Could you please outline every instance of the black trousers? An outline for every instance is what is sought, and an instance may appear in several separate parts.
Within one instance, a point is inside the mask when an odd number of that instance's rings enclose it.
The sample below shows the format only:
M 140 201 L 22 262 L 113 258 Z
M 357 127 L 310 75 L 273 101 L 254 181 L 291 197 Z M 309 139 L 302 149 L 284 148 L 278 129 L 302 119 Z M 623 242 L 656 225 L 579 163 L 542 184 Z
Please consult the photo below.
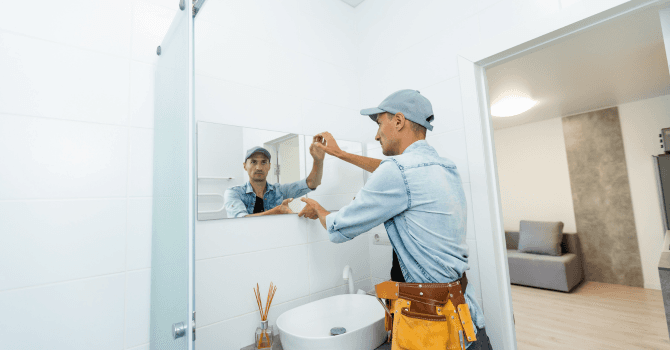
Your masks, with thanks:
M 477 340 L 470 345 L 467 349 L 468 350 L 492 350 L 492 346 L 486 332 L 485 328 L 481 328 L 480 330 L 478 327 L 476 335 Z

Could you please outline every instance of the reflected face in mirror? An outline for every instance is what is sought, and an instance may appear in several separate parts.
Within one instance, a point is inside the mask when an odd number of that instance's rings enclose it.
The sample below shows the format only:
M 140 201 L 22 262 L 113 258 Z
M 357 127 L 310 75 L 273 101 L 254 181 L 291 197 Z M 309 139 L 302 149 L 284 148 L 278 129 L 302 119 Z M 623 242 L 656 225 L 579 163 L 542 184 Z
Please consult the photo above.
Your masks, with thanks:
M 249 176 L 250 182 L 264 184 L 271 167 L 270 160 L 263 153 L 257 152 L 248 158 L 243 165 L 245 170 Z

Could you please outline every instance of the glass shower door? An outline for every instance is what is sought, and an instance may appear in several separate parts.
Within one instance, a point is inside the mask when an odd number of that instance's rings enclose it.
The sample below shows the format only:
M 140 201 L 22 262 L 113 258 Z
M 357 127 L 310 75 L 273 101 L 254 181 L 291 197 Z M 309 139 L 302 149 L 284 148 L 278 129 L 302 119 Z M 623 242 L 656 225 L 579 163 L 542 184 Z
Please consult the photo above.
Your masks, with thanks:
M 172 350 L 185 350 L 193 348 L 193 323 L 194 313 L 193 283 L 194 261 L 193 253 L 194 221 L 194 140 L 195 126 L 193 112 L 193 18 L 189 2 L 181 0 L 182 10 L 177 13 L 166 36 L 157 51 L 158 56 L 155 75 L 153 189 L 152 252 L 150 337 L 151 349 Z

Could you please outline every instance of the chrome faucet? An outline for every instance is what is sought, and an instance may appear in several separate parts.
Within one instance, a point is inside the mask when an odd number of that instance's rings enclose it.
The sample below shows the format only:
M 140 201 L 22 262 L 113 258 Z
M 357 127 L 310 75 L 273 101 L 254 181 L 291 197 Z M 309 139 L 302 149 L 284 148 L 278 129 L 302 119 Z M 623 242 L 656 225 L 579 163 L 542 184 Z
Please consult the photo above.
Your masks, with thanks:
M 355 294 L 354 287 L 354 282 L 353 271 L 348 264 L 344 267 L 343 274 L 343 278 L 344 278 L 346 282 L 348 279 L 349 294 Z

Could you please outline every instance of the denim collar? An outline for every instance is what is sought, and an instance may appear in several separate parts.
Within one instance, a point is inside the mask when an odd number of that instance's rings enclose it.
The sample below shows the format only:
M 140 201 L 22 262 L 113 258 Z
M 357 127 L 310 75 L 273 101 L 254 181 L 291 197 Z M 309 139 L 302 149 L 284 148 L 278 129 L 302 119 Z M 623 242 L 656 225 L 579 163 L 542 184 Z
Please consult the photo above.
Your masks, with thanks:
M 425 147 L 429 146 L 426 140 L 425 139 L 423 140 L 418 140 L 413 143 L 406 148 L 403 153 L 403 154 L 413 152 L 421 148 L 425 148 Z
M 251 184 L 250 185 L 250 181 L 247 181 L 245 185 L 245 192 L 248 194 L 254 193 L 254 190 Z M 275 191 L 275 186 L 266 182 L 266 190 L 264 194 L 266 194 L 272 191 Z

